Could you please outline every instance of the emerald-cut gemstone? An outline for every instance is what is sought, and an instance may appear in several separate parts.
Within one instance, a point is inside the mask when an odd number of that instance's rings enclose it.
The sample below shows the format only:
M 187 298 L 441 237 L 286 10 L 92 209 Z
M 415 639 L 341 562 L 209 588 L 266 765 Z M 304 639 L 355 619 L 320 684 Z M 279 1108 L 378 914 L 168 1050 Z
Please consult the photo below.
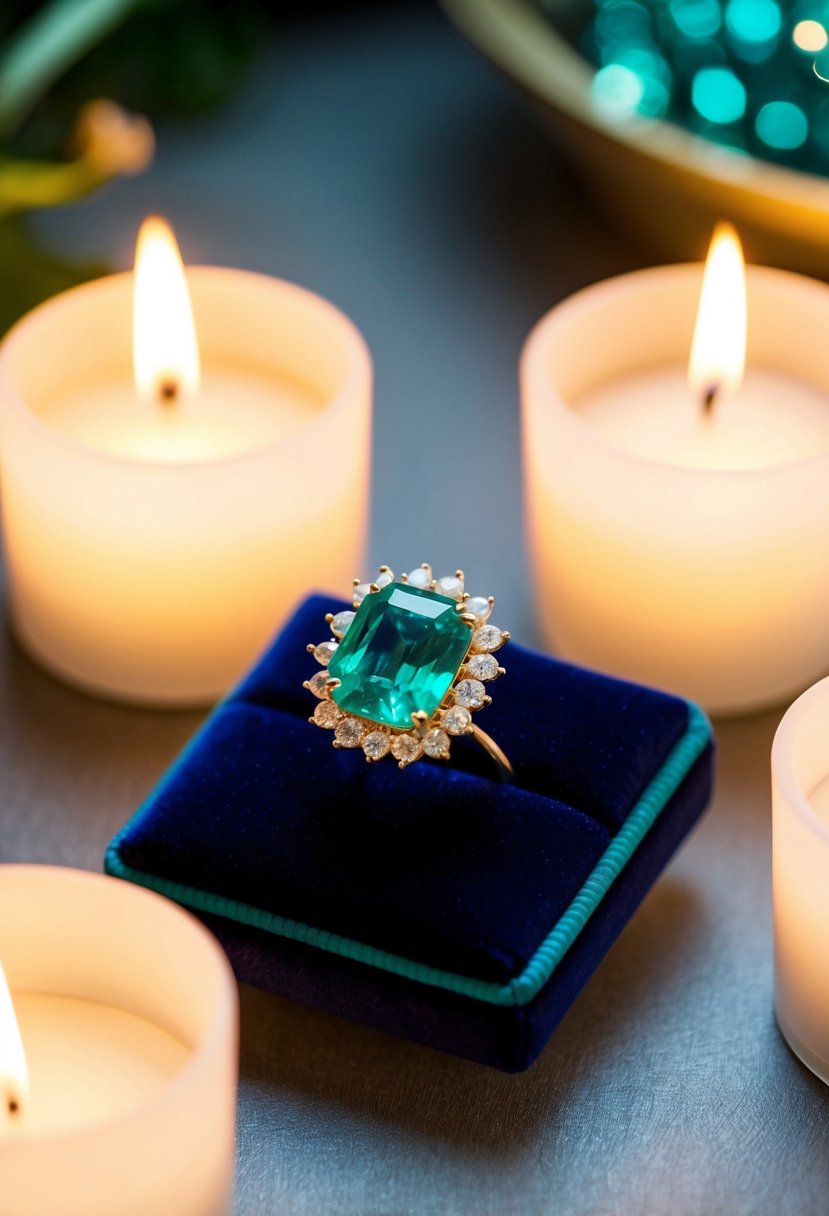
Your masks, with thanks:
M 364 597 L 348 630 L 329 663 L 327 674 L 341 680 L 330 696 L 346 712 L 393 728 L 410 729 L 413 712 L 423 711 L 430 716 L 435 712 L 462 664 L 471 639 L 470 627 L 459 618 L 456 601 L 431 591 L 393 584 Z

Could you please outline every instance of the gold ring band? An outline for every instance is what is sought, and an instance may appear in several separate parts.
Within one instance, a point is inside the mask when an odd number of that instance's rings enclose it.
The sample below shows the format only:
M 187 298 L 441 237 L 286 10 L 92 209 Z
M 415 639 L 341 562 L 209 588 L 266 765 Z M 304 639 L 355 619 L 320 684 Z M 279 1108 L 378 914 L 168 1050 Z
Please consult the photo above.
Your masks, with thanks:
M 496 764 L 500 780 L 505 783 L 511 783 L 514 779 L 514 769 L 506 754 L 494 740 L 476 724 L 472 723 L 467 732 L 468 736 L 481 746 Z

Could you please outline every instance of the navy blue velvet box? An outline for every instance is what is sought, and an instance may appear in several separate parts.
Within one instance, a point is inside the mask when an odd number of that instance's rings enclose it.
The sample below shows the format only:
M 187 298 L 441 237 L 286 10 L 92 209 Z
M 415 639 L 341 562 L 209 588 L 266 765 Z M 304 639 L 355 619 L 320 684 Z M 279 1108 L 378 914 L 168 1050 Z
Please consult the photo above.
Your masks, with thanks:
M 451 765 L 425 760 L 402 772 L 390 758 L 369 766 L 360 752 L 332 749 L 330 733 L 307 724 L 316 702 L 301 684 L 314 670 L 305 643 L 317 639 L 330 599 L 308 599 L 241 685 L 217 708 L 107 852 L 106 870 L 157 890 L 199 913 L 221 939 L 241 980 L 390 1032 L 509 1071 L 528 1068 L 709 799 L 714 742 L 702 711 L 680 699 L 573 667 L 510 644 L 502 654 L 507 674 L 480 720 L 515 764 L 516 785 L 495 782 L 485 756 L 467 740 L 456 741 Z

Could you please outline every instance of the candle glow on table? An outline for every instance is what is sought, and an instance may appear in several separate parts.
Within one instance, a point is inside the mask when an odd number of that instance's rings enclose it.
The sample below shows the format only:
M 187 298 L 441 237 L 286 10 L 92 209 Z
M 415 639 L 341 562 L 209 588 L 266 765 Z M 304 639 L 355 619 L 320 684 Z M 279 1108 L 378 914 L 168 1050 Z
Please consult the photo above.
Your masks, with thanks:
M 829 668 L 829 635 L 823 606 L 829 599 L 829 376 L 822 353 L 829 330 L 829 288 L 802 277 L 763 268 L 749 268 L 745 287 L 737 237 L 726 226 L 716 234 L 703 292 L 703 267 L 675 266 L 634 273 L 587 288 L 550 312 L 529 336 L 521 359 L 527 508 L 541 622 L 549 642 L 570 660 L 685 694 L 713 711 L 736 712 L 781 699 Z
M 788 710 L 776 733 L 772 754 L 773 852 L 773 888 L 775 959 L 775 1002 L 778 1024 L 794 1053 L 825 1082 L 829 1085 L 829 679 L 824 679 L 804 693 Z
M 4 523 L 14 629 L 32 654 L 57 673 L 95 692 L 148 703 L 188 704 L 214 700 L 245 670 L 298 598 L 313 588 L 339 585 L 360 565 L 367 513 L 371 372 L 366 346 L 350 322 L 327 302 L 291 284 L 241 271 L 201 267 L 184 272 L 173 237 L 162 221 L 150 220 L 141 232 L 136 275 L 115 275 L 55 297 L 18 323 L 0 349 L 0 452 L 4 489 Z
M 24 866 L 0 866 L 0 955 L 5 961 L 9 983 L 0 969 L 0 1211 L 11 1216 L 133 1216 L 157 1210 L 183 1216 L 225 1216 L 231 1205 L 237 1046 L 235 985 L 225 956 L 204 928 L 166 900 L 126 883 L 76 871 Z

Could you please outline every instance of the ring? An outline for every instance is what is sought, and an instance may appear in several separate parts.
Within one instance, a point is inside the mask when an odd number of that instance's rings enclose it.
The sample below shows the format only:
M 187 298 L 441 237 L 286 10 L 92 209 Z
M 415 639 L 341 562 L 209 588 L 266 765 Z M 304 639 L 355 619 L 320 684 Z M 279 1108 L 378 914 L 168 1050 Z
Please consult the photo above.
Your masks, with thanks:
M 367 584 L 354 579 L 353 610 L 326 614 L 331 638 L 306 647 L 323 669 L 302 684 L 320 700 L 309 722 L 334 732 L 333 747 L 361 749 L 369 762 L 377 762 L 390 753 L 402 769 L 423 757 L 449 760 L 452 737 L 467 736 L 480 745 L 495 763 L 502 779 L 511 780 L 513 769 L 502 749 L 473 720 L 473 714 L 492 702 L 484 686 L 505 674 L 494 655 L 511 635 L 489 622 L 495 598 L 471 597 L 464 589 L 464 574 L 460 569 L 452 576 L 436 579 L 427 563 L 397 581 L 388 566 L 381 566 L 376 581 Z

